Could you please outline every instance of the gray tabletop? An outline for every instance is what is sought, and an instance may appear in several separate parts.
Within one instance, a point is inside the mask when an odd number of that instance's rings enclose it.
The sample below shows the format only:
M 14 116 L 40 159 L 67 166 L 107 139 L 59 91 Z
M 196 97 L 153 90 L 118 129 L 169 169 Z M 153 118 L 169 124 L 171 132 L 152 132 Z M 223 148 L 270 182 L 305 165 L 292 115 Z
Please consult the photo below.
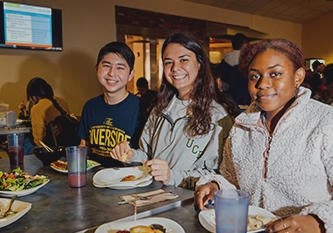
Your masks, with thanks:
M 32 130 L 31 129 L 30 127 L 17 127 L 11 128 L 5 127 L 1 127 L 0 130 L 0 135 L 16 134 L 23 133 L 28 133 Z
M 21 233 L 25 232 L 29 233 L 46 232 L 93 232 L 96 227 L 104 223 L 123 218 L 133 218 L 133 206 L 128 204 L 122 205 L 117 205 L 121 195 L 150 191 L 161 188 L 171 191 L 180 195 L 177 199 L 154 204 L 138 208 L 138 214 L 137 218 L 152 216 L 166 217 L 177 221 L 185 230 L 185 232 L 207 232 L 200 225 L 193 207 L 193 193 L 192 191 L 171 186 L 163 186 L 158 182 L 154 182 L 150 185 L 146 187 L 127 190 L 118 190 L 97 188 L 92 185 L 92 178 L 95 172 L 102 168 L 95 168 L 88 171 L 87 186 L 80 188 L 70 188 L 68 185 L 67 174 L 59 173 L 48 167 L 43 167 L 41 162 L 33 155 L 25 156 L 24 164 L 25 170 L 31 174 L 35 174 L 48 175 L 50 182 L 33 194 L 17 198 L 19 200 L 32 203 L 32 208 L 27 214 L 17 221 L 7 226 L 0 229 L 0 232 Z M 9 159 L 0 159 L 0 170 L 7 171 L 9 167 Z

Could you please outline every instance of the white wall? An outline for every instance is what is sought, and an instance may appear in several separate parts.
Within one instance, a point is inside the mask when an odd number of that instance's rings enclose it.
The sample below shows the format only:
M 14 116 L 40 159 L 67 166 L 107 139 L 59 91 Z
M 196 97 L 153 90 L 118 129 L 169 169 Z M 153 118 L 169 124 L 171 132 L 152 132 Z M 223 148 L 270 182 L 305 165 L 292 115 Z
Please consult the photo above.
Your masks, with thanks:
M 309 58 L 312 57 L 319 58 L 323 58 L 327 64 L 329 63 L 333 63 L 333 30 L 331 30 L 333 20 L 333 16 L 332 12 L 324 15 L 308 23 L 303 25 L 303 31 L 302 35 L 303 39 L 303 51 L 305 56 Z

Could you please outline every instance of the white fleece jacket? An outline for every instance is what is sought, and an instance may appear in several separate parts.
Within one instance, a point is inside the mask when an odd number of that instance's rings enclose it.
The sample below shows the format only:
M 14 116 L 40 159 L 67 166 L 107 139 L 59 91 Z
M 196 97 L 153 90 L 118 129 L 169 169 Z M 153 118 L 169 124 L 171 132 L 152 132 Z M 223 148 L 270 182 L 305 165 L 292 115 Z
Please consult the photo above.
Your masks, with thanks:
M 325 224 L 326 232 L 333 233 L 333 107 L 321 103 L 310 98 L 311 93 L 309 89 L 301 87 L 296 100 L 291 107 L 279 121 L 274 132 L 269 145 L 269 135 L 260 120 L 260 111 L 252 104 L 246 111 L 237 117 L 226 144 L 220 169 L 221 173 L 224 177 L 218 176 L 205 177 L 200 183 L 210 180 L 217 180 L 222 188 L 231 188 L 231 184 L 250 193 L 250 203 L 268 210 L 279 216 L 288 216 L 292 214 L 307 214 L 311 213 L 317 215 Z M 264 152 L 269 146 L 269 151 L 267 169 L 267 177 L 263 179 L 264 159 Z

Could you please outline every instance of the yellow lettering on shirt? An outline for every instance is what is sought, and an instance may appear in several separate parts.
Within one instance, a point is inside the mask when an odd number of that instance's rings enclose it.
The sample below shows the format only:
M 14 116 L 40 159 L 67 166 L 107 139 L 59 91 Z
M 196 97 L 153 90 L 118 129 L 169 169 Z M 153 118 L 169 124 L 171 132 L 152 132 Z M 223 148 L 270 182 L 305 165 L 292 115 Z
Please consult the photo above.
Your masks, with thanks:
M 105 143 L 106 145 L 110 145 L 111 143 L 110 144 L 110 139 L 111 131 L 110 130 L 106 130 L 105 135 Z
M 126 132 L 117 128 L 101 126 L 95 126 L 91 128 L 90 133 L 90 145 L 91 145 L 96 148 L 99 148 L 100 151 L 107 151 L 113 148 L 118 143 L 122 141 L 127 141 L 131 139 L 131 137 L 125 133 Z
M 99 138 L 98 145 L 104 146 L 105 144 L 106 146 L 105 141 L 105 129 L 99 129 L 98 132 L 99 130 L 98 136 L 99 134 Z

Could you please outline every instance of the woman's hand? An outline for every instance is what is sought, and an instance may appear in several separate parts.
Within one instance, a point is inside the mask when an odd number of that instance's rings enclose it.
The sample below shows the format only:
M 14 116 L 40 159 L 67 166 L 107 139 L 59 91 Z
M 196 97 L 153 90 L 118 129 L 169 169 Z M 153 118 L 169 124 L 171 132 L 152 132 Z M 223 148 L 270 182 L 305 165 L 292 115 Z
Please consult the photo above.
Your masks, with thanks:
M 128 141 L 123 141 L 119 143 L 111 150 L 110 154 L 111 156 L 111 157 L 122 162 L 127 162 L 132 158 L 133 154 L 133 152 L 130 146 Z
M 321 229 L 319 223 L 313 216 L 309 215 L 296 215 L 286 218 L 277 220 L 267 226 L 266 231 L 268 233 L 298 233 L 302 232 L 303 233 L 320 233 Z
M 207 205 L 209 201 L 210 200 L 214 200 L 214 194 L 219 188 L 217 184 L 212 182 L 210 182 L 203 185 L 201 185 L 197 187 L 195 192 L 194 201 L 195 209 L 198 211 L 205 209 L 205 205 Z
M 151 173 L 151 174 L 154 178 L 157 181 L 161 181 L 164 185 L 168 184 L 170 177 L 170 169 L 167 162 L 165 160 L 161 159 L 151 159 L 153 160 L 146 161 L 144 165 L 146 166 L 150 166 L 152 170 Z

